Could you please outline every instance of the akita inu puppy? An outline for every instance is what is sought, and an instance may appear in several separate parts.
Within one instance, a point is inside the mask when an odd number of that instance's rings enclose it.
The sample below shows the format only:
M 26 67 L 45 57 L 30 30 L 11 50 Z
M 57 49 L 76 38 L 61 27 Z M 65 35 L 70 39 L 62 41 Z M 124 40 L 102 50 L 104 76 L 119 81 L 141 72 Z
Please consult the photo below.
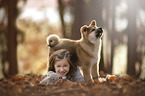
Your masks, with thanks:
M 47 37 L 47 45 L 50 46 L 50 55 L 55 51 L 61 49 L 65 49 L 69 50 L 72 56 L 71 59 L 73 63 L 78 65 L 82 67 L 82 71 L 83 71 L 84 78 L 86 82 L 87 83 L 91 81 L 94 82 L 92 78 L 95 77 L 99 76 L 99 63 L 100 59 L 101 45 L 101 38 L 103 34 L 103 29 L 99 27 L 96 26 L 96 22 L 97 21 L 93 20 L 88 27 L 87 25 L 82 26 L 80 30 L 81 34 L 81 39 L 79 40 L 61 39 L 56 35 L 51 35 Z

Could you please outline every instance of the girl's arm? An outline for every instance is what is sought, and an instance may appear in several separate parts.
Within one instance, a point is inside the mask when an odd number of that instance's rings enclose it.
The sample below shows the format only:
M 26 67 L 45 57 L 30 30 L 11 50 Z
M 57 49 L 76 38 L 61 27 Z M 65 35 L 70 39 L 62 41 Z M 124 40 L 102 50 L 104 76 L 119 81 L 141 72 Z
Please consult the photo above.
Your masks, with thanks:
M 49 71 L 47 75 L 40 83 L 40 84 L 47 85 L 56 85 L 60 83 L 62 83 L 63 80 L 59 78 L 61 77 L 56 73 L 52 71 Z
M 73 80 L 71 81 L 75 82 L 78 82 L 85 83 L 84 77 L 82 75 L 78 66 L 77 65 L 77 70 L 74 74 Z

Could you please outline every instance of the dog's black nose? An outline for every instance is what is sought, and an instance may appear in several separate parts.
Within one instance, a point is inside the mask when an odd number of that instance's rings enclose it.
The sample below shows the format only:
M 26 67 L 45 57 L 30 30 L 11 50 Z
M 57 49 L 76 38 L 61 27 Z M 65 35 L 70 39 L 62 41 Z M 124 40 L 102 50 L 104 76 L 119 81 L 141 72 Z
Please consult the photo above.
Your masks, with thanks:
M 101 37 L 103 33 L 103 29 L 100 27 L 99 27 L 96 32 L 96 37 Z
M 103 29 L 101 27 L 97 29 L 97 33 L 102 33 L 103 31 Z

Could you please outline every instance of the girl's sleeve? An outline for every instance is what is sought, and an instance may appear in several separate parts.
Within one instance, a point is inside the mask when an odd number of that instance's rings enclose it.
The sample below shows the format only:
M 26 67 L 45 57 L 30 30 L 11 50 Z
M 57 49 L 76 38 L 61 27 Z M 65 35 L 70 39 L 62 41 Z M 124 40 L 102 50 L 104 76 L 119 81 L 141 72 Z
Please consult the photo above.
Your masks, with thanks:
M 74 82 L 78 82 L 85 83 L 84 77 L 82 75 L 78 66 L 77 65 L 77 70 L 74 75 L 73 80 Z
M 40 84 L 47 85 L 54 85 L 54 83 L 55 81 L 53 80 L 57 79 L 57 76 L 55 72 L 51 71 L 49 71 L 46 77 L 41 81 L 40 80 Z

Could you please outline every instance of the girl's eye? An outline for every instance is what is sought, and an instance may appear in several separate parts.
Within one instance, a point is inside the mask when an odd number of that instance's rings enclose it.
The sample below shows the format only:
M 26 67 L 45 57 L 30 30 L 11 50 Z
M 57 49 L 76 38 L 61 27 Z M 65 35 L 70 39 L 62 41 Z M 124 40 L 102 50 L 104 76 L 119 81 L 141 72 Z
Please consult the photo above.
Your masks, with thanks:
M 67 65 L 64 65 L 64 67 L 67 67 Z
M 61 66 L 56 66 L 59 67 Z
M 92 29 L 92 31 L 95 31 L 95 29 Z

